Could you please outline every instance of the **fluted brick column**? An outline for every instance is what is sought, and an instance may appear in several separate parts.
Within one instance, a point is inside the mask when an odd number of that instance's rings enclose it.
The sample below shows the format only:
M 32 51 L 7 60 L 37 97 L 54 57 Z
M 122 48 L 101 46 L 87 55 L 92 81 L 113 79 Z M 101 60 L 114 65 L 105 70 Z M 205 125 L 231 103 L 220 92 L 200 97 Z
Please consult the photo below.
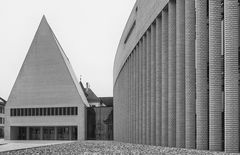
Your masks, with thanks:
M 186 114 L 185 116 L 186 122 L 185 120 L 186 126 L 186 144 L 185 142 L 186 148 L 195 148 L 196 146 L 196 140 L 195 135 L 196 131 L 195 126 L 195 115 L 196 103 L 195 99 L 196 95 L 196 88 L 195 81 L 196 83 L 195 70 L 195 19 L 195 1 L 193 0 L 185 0 L 185 93 L 186 111 L 185 109 Z
M 225 152 L 239 152 L 239 55 L 238 51 L 239 41 L 239 15 L 238 0 L 224 0 L 224 12 L 225 34 L 225 88 Z
M 207 0 L 195 0 L 196 14 L 196 57 L 197 61 L 196 66 L 196 96 L 197 94 L 196 101 L 197 125 L 197 149 L 208 150 L 208 119 L 209 115 L 208 92 L 208 38 L 207 17 Z
M 184 148 L 185 146 L 185 0 L 176 0 L 176 147 Z
M 142 82 L 143 96 L 142 94 L 143 102 L 143 122 L 142 126 L 143 134 L 142 132 L 143 138 L 142 143 L 145 144 L 146 144 L 146 131 L 147 133 L 146 128 L 147 128 L 146 121 L 147 120 L 146 113 L 147 115 L 146 110 L 147 110 L 146 105 L 146 94 L 147 96 L 146 89 L 147 89 L 146 86 L 146 72 L 147 74 L 146 68 L 147 70 L 146 65 L 146 35 L 144 35 L 143 38 L 143 44 L 142 59 Z
M 133 51 L 133 143 L 136 143 L 136 120 L 137 122 L 136 117 L 136 108 L 137 110 L 136 105 L 136 47 Z
M 151 30 L 147 30 L 147 58 L 146 56 L 147 60 L 147 97 L 146 95 L 147 99 L 147 128 L 147 144 L 151 144 Z
M 139 79 L 138 75 L 139 71 L 138 67 L 139 57 L 139 45 L 136 45 L 136 60 L 135 64 L 136 68 L 135 67 L 136 73 L 135 83 L 136 87 L 136 98 L 135 96 L 136 104 L 136 108 L 135 106 L 136 110 L 135 109 L 136 113 L 136 129 L 135 138 L 136 136 L 135 140 L 135 143 L 139 143 L 139 139 L 138 141 L 139 137 L 139 87 L 138 83 Z
M 162 92 L 162 74 L 161 76 L 162 70 L 162 18 L 160 17 L 156 19 L 156 145 L 161 145 L 161 141 L 162 127 L 161 129 L 162 123 L 162 117 L 161 113 L 162 105 L 162 96 L 161 98 Z
M 156 25 L 154 22 L 151 26 L 151 145 L 156 145 Z
M 143 55 L 142 51 L 143 53 L 142 48 L 142 38 L 139 42 L 139 64 L 138 62 L 139 71 L 138 73 L 139 79 L 138 83 L 139 87 L 139 142 L 137 143 L 142 144 L 142 133 L 143 135 L 142 131 L 143 115 L 143 102 L 142 97 L 143 99 L 142 95 L 143 97 L 142 85 L 143 87 L 142 78 L 142 53 Z
M 130 55 L 127 60 L 127 63 L 126 63 L 128 71 L 127 84 L 128 84 L 127 95 L 128 93 L 127 97 L 128 111 L 128 115 L 127 113 L 128 119 L 128 126 L 127 124 L 128 128 L 127 138 L 128 136 L 127 141 L 128 142 L 130 142 L 130 133 L 131 127 L 130 129 L 131 124 L 130 117 L 130 111 L 131 113 L 130 108 L 131 98 L 130 93 L 130 89 L 131 91 L 130 86 Z
M 170 0 L 168 6 L 168 53 L 168 146 L 170 147 L 174 147 L 176 144 L 176 1 L 174 0 Z
M 127 68 L 128 70 L 126 63 L 124 66 L 124 76 L 122 80 L 123 80 L 124 85 L 124 89 L 122 90 L 123 92 L 123 96 L 124 112 L 124 116 L 127 116 L 128 111 L 128 107 L 126 106 L 128 106 L 127 102 L 128 104 L 127 99 L 127 92 L 128 88 L 127 79 L 128 74 L 127 76 L 128 71 Z M 128 122 L 128 118 L 126 117 L 124 117 L 124 122 L 122 123 L 126 124 L 124 127 L 124 133 L 127 133 L 128 132 L 128 128 L 127 124 Z M 124 134 L 124 142 L 127 142 L 127 134 Z
M 168 12 L 166 8 L 162 11 L 162 142 L 162 146 L 168 146 Z
M 133 118 L 133 53 L 131 53 L 130 62 L 130 102 L 131 100 L 130 105 L 130 129 L 131 127 L 130 134 L 130 143 L 133 143 L 133 136 L 134 130 L 133 126 L 134 128 L 133 123 L 134 125 Z
M 222 141 L 223 132 L 222 125 L 222 103 L 223 105 L 222 98 L 222 67 L 221 46 L 221 0 L 209 0 L 209 149 L 213 151 L 221 151 L 223 150 Z

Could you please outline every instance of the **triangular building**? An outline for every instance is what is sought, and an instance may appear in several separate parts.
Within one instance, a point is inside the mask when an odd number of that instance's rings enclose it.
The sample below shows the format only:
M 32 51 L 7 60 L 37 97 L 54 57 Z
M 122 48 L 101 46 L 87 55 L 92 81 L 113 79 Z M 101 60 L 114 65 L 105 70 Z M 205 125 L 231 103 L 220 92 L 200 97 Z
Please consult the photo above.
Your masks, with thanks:
M 44 16 L 43 17 L 35 35 L 29 50 L 11 92 L 6 105 L 5 135 L 5 139 L 18 140 L 85 140 L 85 130 L 86 122 L 85 107 L 89 105 L 83 91 L 78 82 L 68 59 L 57 40 L 54 34 Z

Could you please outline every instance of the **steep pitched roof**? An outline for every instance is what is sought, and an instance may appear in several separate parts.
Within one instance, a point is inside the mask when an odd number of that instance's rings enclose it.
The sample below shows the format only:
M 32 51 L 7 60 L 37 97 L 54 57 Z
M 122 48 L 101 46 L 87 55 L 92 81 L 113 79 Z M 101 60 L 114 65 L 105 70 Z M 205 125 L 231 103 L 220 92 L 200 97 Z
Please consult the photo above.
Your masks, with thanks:
M 0 105 L 5 105 L 6 104 L 6 100 L 4 100 L 4 99 L 0 97 Z
M 112 107 L 113 105 L 113 97 L 99 97 L 101 104 L 105 104 L 104 105 Z
M 51 104 L 57 105 L 72 104 L 70 105 L 83 103 L 84 105 L 89 106 L 89 104 L 84 94 L 84 91 L 79 85 L 70 63 L 67 57 L 46 20 L 44 15 L 37 30 L 29 50 L 23 64 L 15 83 L 9 97 L 9 105 L 17 105 L 21 104 L 30 105 L 42 105 L 51 106 Z
M 89 88 L 85 88 L 86 96 L 89 103 L 94 103 L 99 102 L 100 104 L 100 100 L 99 99 L 93 91 Z

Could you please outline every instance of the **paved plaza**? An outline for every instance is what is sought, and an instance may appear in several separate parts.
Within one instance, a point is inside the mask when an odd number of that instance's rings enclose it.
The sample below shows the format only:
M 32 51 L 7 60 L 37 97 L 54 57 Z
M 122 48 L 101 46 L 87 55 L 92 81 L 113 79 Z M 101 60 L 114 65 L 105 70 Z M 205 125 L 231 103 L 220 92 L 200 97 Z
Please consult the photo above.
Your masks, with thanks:
M 215 155 L 217 154 L 224 155 L 228 153 L 211 152 L 207 151 L 191 150 L 176 148 L 163 147 L 159 146 L 155 146 L 135 144 L 125 143 L 110 141 L 86 141 L 70 142 L 44 141 L 28 141 L 24 144 L 22 140 L 18 142 L 14 141 L 7 144 L 0 145 L 0 151 L 1 149 L 0 155 L 28 155 L 32 154 L 39 155 L 80 155 L 78 154 L 88 155 L 95 154 L 93 155 L 104 154 L 114 154 L 119 155 L 126 154 L 137 154 L 135 155 L 144 154 L 180 154 L 185 155 L 189 154 L 190 155 L 194 154 L 201 155 Z M 3 151 L 3 148 L 11 147 L 18 150 L 7 151 Z

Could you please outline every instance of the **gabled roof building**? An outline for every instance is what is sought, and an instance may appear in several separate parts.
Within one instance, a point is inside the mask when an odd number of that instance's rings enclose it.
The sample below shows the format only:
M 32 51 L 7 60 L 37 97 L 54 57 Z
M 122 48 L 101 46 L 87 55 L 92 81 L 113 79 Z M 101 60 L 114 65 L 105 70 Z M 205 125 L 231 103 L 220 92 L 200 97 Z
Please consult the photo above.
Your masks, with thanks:
M 84 91 L 78 83 L 70 63 L 67 57 L 56 38 L 45 17 L 43 17 L 31 45 L 20 71 L 9 96 L 5 111 L 6 111 L 5 132 L 5 139 L 12 140 L 85 140 L 85 107 L 89 106 L 88 102 L 84 93 Z

